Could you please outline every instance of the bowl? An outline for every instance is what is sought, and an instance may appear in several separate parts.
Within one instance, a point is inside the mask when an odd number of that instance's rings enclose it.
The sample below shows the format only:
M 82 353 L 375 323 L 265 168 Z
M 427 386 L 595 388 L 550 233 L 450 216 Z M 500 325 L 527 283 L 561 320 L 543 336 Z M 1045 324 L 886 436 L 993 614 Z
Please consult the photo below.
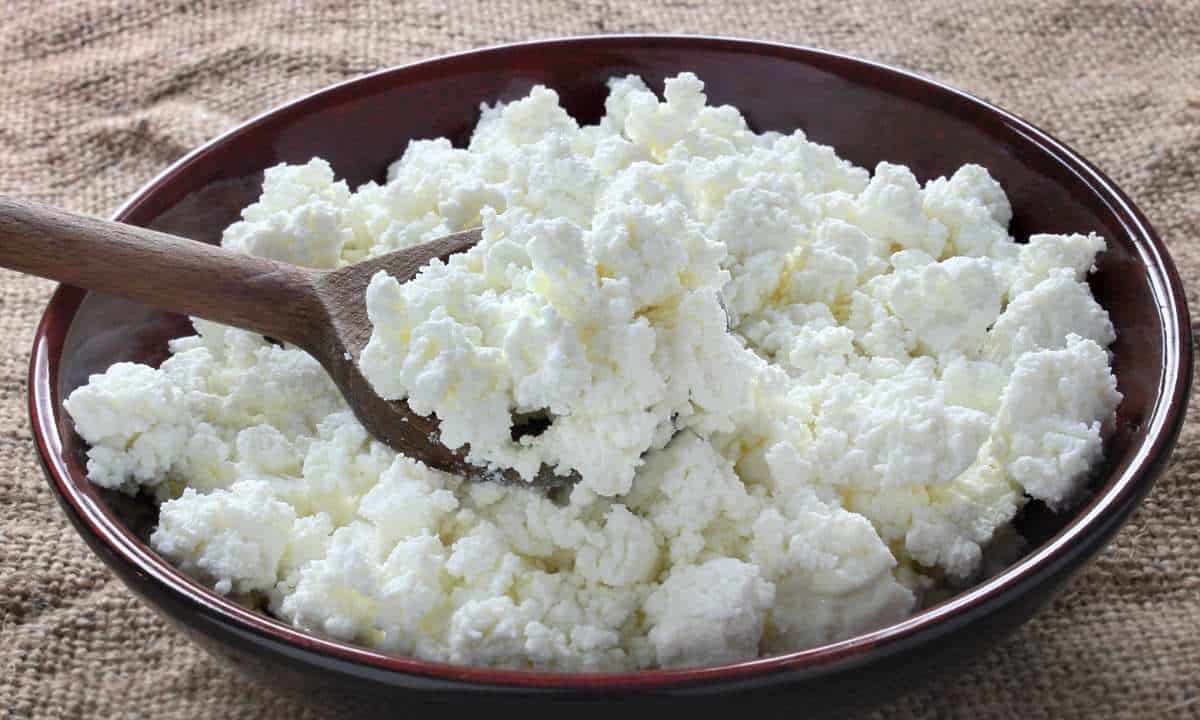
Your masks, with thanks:
M 986 166 L 1008 191 L 1014 210 L 1012 234 L 1096 230 L 1110 243 L 1089 283 L 1117 329 L 1113 365 L 1123 399 L 1105 446 L 1106 460 L 1084 505 L 1058 516 L 1033 503 L 1018 521 L 1033 549 L 1005 571 L 900 623 L 826 646 L 724 666 L 680 670 L 571 674 L 460 667 L 383 654 L 304 633 L 266 615 L 244 608 L 190 579 L 147 546 L 156 511 L 148 501 L 103 491 L 86 481 L 84 448 L 60 402 L 91 374 L 119 361 L 161 362 L 168 339 L 191 331 L 185 319 L 71 287 L 58 287 L 36 331 L 29 377 L 31 419 L 41 460 L 65 513 L 88 544 L 135 593 L 206 648 L 269 685 L 347 713 L 380 712 L 423 700 L 578 700 L 600 697 L 649 704 L 666 699 L 739 701 L 785 695 L 811 709 L 885 694 L 949 665 L 1023 623 L 1112 538 L 1163 469 L 1184 417 L 1192 369 L 1188 313 L 1180 280 L 1161 240 L 1129 199 L 1092 165 L 1036 127 L 967 94 L 895 68 L 814 49 L 736 39 L 674 36 L 607 36 L 541 41 L 470 51 L 383 71 L 330 87 L 260 115 L 188 154 L 142 188 L 114 215 L 115 219 L 213 242 L 259 192 L 263 168 L 321 155 L 352 185 L 379 178 L 412 138 L 446 136 L 462 144 L 477 120 L 480 101 L 516 99 L 538 83 L 557 89 L 567 110 L 584 122 L 599 119 L 609 76 L 637 73 L 660 91 L 663 79 L 682 70 L 694 70 L 706 83 L 710 102 L 735 104 L 756 131 L 803 129 L 811 139 L 834 146 L 843 157 L 867 168 L 884 159 L 910 165 L 920 180 L 950 173 L 967 161 Z

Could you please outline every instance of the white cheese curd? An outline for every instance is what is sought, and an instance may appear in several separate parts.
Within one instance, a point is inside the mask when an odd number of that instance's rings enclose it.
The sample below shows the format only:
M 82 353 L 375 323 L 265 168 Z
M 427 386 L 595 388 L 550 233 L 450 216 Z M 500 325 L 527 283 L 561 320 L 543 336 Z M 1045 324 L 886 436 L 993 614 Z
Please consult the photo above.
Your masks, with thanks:
M 374 335 L 358 362 L 379 393 L 439 418 L 443 443 L 468 449 L 472 461 L 532 475 L 543 465 L 581 478 L 570 492 L 553 500 L 535 488 L 465 481 L 399 456 L 367 435 L 320 366 L 306 354 L 247 332 L 196 320 L 196 335 L 174 341 L 161 368 L 119 363 L 71 394 L 65 404 L 89 450 L 88 476 L 106 489 L 152 492 L 162 507 L 152 546 L 196 578 L 309 631 L 406 655 L 454 663 L 582 671 L 725 663 L 835 641 L 903 619 L 920 606 L 923 594 L 968 584 L 1021 547 L 1010 523 L 1030 497 L 1062 509 L 1079 496 L 1102 455 L 1101 429 L 1120 401 L 1106 349 L 1114 329 L 1085 282 L 1105 241 L 1095 234 L 1008 236 L 1012 211 L 1001 185 L 975 164 L 922 184 L 905 166 L 883 163 L 868 173 L 797 132 L 754 134 L 736 108 L 708 106 L 700 80 L 686 72 L 667 81 L 663 100 L 636 77 L 613 79 L 600 124 L 581 127 L 544 86 L 513 102 L 485 106 L 468 148 L 440 139 L 413 141 L 382 182 L 350 189 L 323 160 L 268 170 L 261 197 L 223 235 L 227 248 L 315 267 L 339 266 L 480 225 L 484 239 L 472 250 L 430 264 L 405 285 L 380 272 L 366 294 Z M 514 440 L 514 415 L 548 419 L 546 431 Z

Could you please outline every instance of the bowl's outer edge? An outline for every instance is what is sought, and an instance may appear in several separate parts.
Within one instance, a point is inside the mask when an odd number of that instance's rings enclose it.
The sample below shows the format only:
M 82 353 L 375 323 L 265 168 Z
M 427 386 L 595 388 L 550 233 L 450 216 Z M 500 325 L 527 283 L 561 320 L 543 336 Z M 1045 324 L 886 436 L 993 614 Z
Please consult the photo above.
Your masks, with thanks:
M 57 431 L 54 381 L 58 351 L 85 291 L 62 285 L 55 291 L 36 330 L 28 379 L 30 415 L 40 459 L 61 507 L 86 541 L 139 594 L 156 585 L 180 608 L 190 609 L 216 629 L 251 637 L 280 653 L 351 672 L 368 672 L 382 679 L 415 676 L 460 690 L 511 691 L 624 689 L 706 691 L 734 683 L 743 686 L 767 683 L 779 675 L 823 675 L 923 645 L 1013 603 L 1045 581 L 1075 572 L 1107 542 L 1148 491 L 1155 477 L 1162 471 L 1181 428 L 1189 398 L 1193 364 L 1190 322 L 1182 283 L 1167 250 L 1142 213 L 1103 173 L 1063 144 L 1021 119 L 969 94 L 897 68 L 812 48 L 734 38 L 695 36 L 613 35 L 534 41 L 517 46 L 572 43 L 682 45 L 698 43 L 715 48 L 780 54 L 795 58 L 863 66 L 907 82 L 930 85 L 958 107 L 992 115 L 1079 174 L 1128 223 L 1147 264 L 1161 305 L 1166 361 L 1158 401 L 1148 421 L 1150 442 L 1141 445 L 1127 472 L 1105 493 L 1096 497 L 1076 519 L 1042 547 L 987 582 L 901 623 L 838 643 L 787 655 L 713 668 L 589 674 L 544 673 L 467 668 L 387 656 L 360 648 L 312 637 L 272 619 L 252 613 L 192 581 L 133 538 L 102 505 L 79 493 L 68 480 Z M 132 215 L 146 198 L 214 147 L 256 126 L 406 71 L 457 58 L 504 52 L 509 44 L 440 57 L 380 71 L 334 85 L 261 114 L 189 153 L 148 183 L 113 215 L 119 221 Z

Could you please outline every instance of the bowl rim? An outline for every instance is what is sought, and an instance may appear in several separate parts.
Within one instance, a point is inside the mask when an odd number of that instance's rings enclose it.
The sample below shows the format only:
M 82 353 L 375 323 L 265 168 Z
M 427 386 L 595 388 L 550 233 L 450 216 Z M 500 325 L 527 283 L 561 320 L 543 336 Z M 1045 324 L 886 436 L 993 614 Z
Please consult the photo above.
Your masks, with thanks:
M 900 622 L 844 640 L 785 654 L 711 667 L 575 673 L 469 667 L 392 655 L 313 635 L 238 604 L 188 577 L 135 537 L 95 495 L 83 492 L 70 478 L 58 432 L 55 402 L 57 365 L 70 324 L 87 291 L 61 284 L 54 292 L 35 331 L 28 376 L 29 410 L 36 446 L 50 484 L 76 528 L 109 550 L 102 558 L 151 579 L 183 607 L 282 647 L 388 672 L 508 689 L 667 689 L 719 680 L 745 679 L 785 671 L 826 671 L 848 664 L 859 664 L 947 632 L 953 623 L 1015 601 L 1028 588 L 1070 563 L 1088 545 L 1095 545 L 1115 529 L 1150 486 L 1174 444 L 1185 415 L 1191 381 L 1192 356 L 1190 321 L 1182 282 L 1162 240 L 1132 201 L 1103 173 L 1077 153 L 1032 124 L 980 98 L 924 76 L 880 62 L 801 45 L 728 36 L 631 33 L 556 37 L 495 45 L 451 53 L 383 69 L 339 82 L 265 110 L 189 152 L 134 192 L 111 217 L 123 221 L 164 186 L 221 145 L 278 118 L 457 60 L 505 53 L 518 48 L 580 45 L 621 48 L 632 43 L 659 48 L 677 46 L 778 56 L 811 65 L 814 58 L 843 67 L 855 66 L 936 92 L 946 111 L 958 116 L 972 110 L 1018 134 L 1069 169 L 1122 220 L 1151 279 L 1163 333 L 1163 372 L 1154 406 L 1145 420 L 1145 437 L 1132 448 L 1123 469 L 1087 501 L 1072 521 L 1039 547 L 993 577 Z

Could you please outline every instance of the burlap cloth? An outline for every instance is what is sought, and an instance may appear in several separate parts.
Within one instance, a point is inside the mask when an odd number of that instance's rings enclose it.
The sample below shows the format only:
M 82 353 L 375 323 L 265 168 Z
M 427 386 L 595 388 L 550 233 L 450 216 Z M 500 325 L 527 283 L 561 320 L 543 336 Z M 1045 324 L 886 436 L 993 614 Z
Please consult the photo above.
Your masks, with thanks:
M 500 42 L 561 35 L 645 31 L 733 34 L 815 45 L 904 66 L 993 100 L 1054 133 L 1099 164 L 1139 203 L 1166 239 L 1187 282 L 1200 275 L 1200 6 L 1197 2 L 1100 4 L 981 2 L 809 2 L 784 10 L 767 3 L 609 0 L 527 3 L 511 0 L 448 4 L 437 2 L 331 2 L 293 7 L 267 2 L 34 2 L 6 2 L 0 11 L 0 193 L 39 199 L 80 211 L 106 215 L 142 183 L 196 144 L 281 101 L 360 73 L 437 54 Z M 242 679 L 170 629 L 113 578 L 66 523 L 37 467 L 25 407 L 28 347 L 52 284 L 0 271 L 0 718 L 140 717 L 301 718 L 311 713 Z M 1193 411 L 1169 470 L 1118 539 L 1039 617 L 961 672 L 896 699 L 871 717 L 1199 717 L 1200 705 L 1200 434 Z M 1199 310 L 1194 283 L 1188 299 Z

